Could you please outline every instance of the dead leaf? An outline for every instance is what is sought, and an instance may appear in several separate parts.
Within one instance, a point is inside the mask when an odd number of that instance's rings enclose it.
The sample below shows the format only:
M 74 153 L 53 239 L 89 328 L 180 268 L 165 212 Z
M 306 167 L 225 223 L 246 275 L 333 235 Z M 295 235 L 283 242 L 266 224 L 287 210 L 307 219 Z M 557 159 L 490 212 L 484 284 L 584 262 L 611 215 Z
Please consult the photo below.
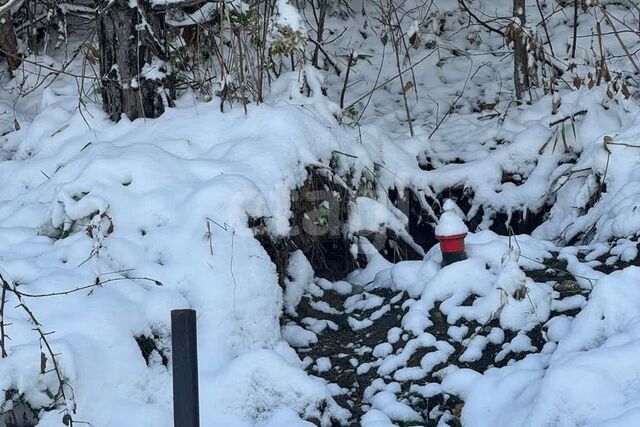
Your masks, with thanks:
M 461 417 L 461 415 L 464 405 L 463 403 L 457 403 L 452 409 L 451 413 L 454 417 L 459 418 Z
M 578 89 L 580 88 L 582 84 L 582 80 L 577 76 L 573 78 L 573 84 L 576 89 Z
M 43 375 L 46 373 L 47 358 L 46 355 L 42 352 L 41 351 L 40 360 L 40 370 Z
M 420 37 L 419 37 L 417 32 L 416 31 L 409 39 L 409 41 L 411 45 L 414 49 L 418 49 L 420 46 L 421 42 Z
M 623 83 L 620 90 L 623 95 L 626 98 L 624 99 L 629 99 L 629 98 L 631 94 L 627 87 L 626 83 Z
M 413 83 L 412 81 L 408 81 L 403 88 L 403 93 L 407 94 L 406 93 L 413 88 Z

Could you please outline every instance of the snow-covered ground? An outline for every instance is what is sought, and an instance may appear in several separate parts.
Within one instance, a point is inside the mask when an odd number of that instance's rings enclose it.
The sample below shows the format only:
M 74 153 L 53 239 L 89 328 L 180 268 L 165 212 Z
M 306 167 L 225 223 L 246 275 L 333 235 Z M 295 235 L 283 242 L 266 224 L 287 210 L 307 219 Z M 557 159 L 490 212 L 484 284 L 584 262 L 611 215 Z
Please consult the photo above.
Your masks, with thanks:
M 11 80 L 3 73 L 0 101 L 0 269 L 11 290 L 2 310 L 8 356 L 0 359 L 1 414 L 24 401 L 38 412 L 39 426 L 61 426 L 64 413 L 95 426 L 172 426 L 169 315 L 171 309 L 190 307 L 198 311 L 201 422 L 203 426 L 414 425 L 517 426 L 637 426 L 640 422 L 640 275 L 637 234 L 640 229 L 640 107 L 620 91 L 609 95 L 610 86 L 566 88 L 526 105 L 512 105 L 510 60 L 474 40 L 478 36 L 497 51 L 502 39 L 475 25 L 463 32 L 455 1 L 442 1 L 418 22 L 402 21 L 408 31 L 417 27 L 422 41 L 404 65 L 417 64 L 409 101 L 416 135 L 409 138 L 400 84 L 393 79 L 367 98 L 368 89 L 396 75 L 392 52 L 382 46 L 374 7 L 345 21 L 335 15 L 328 22 L 362 57 L 353 68 L 346 105 L 354 104 L 352 113 L 339 114 L 340 76 L 306 67 L 276 80 L 266 103 L 220 113 L 217 101 L 201 102 L 187 92 L 160 119 L 110 122 L 95 101 L 79 107 L 77 85 L 70 73 L 18 99 L 17 92 L 37 83 L 37 67 L 29 64 Z M 344 233 L 353 253 L 368 260 L 341 281 L 318 277 L 303 250 L 291 251 L 286 277 L 280 284 L 276 265 L 255 236 L 253 224 L 259 219 L 273 240 L 300 231 L 300 224 L 292 224 L 292 192 L 311 177 L 309 169 L 327 170 L 333 182 L 353 192 Z M 467 260 L 442 268 L 438 246 L 418 248 L 409 233 L 412 211 L 388 195 L 391 190 L 419 197 L 426 221 L 435 227 L 442 199 L 452 196 L 464 211 L 449 203 L 448 215 L 462 214 L 471 232 L 467 238 Z M 379 255 L 375 232 L 391 230 L 425 258 L 393 263 Z M 571 72 L 584 79 L 594 60 L 588 36 L 593 26 L 588 13 L 581 15 L 577 65 Z M 559 12 L 548 23 L 556 51 L 565 52 L 572 33 Z M 534 217 L 529 235 L 499 235 L 494 232 L 515 217 L 525 229 L 527 215 Z M 604 40 L 612 56 L 611 70 L 629 67 L 613 34 Z M 473 10 L 509 10 L 506 1 L 486 1 Z M 62 377 L 65 401 L 57 400 L 60 383 L 46 344 L 50 344 Z M 335 213 L 328 200 L 317 212 L 320 226 Z M 449 232 L 466 230 L 451 215 L 440 227 Z M 310 97 L 299 94 L 303 79 L 310 88 Z M 338 58 L 346 47 L 328 46 Z M 609 12 L 627 20 L 624 9 Z M 39 58 L 58 68 L 56 58 Z M 79 60 L 68 71 L 82 72 Z M 638 41 L 624 34 L 628 47 Z
M 332 150 L 344 150 L 350 137 L 334 125 L 326 124 L 301 109 L 288 106 L 253 107 L 247 116 L 240 110 L 221 115 L 214 104 L 194 104 L 187 98 L 161 120 L 109 123 L 98 109 L 90 110 L 88 126 L 76 110 L 76 98 L 65 94 L 62 80 L 43 91 L 39 114 L 7 137 L 2 147 L 10 158 L 1 162 L 1 252 L 3 277 L 12 281 L 46 331 L 56 331 L 50 338 L 66 380 L 72 385 L 78 420 L 88 420 L 94 425 L 171 425 L 170 373 L 155 353 L 146 364 L 133 337 L 158 336 L 166 351 L 170 309 L 190 306 L 198 311 L 203 423 L 242 424 L 241 419 L 260 423 L 281 408 L 320 418 L 319 404 L 329 405 L 328 413 L 344 419 L 344 411 L 331 410 L 331 398 L 321 381 L 304 375 L 294 353 L 281 339 L 279 320 L 282 310 L 282 297 L 274 265 L 248 228 L 248 217 L 265 217 L 274 233 L 288 232 L 289 192 L 305 178 L 305 164 L 328 161 Z M 38 338 L 10 295 L 6 314 L 9 358 L 0 362 L 2 389 L 18 388 L 33 405 L 48 402 L 47 389 L 55 384 L 55 374 L 40 375 Z M 98 282 L 105 285 L 64 295 L 36 299 L 37 295 L 69 291 Z M 43 418 L 42 425 L 57 425 L 61 418 L 54 411 Z

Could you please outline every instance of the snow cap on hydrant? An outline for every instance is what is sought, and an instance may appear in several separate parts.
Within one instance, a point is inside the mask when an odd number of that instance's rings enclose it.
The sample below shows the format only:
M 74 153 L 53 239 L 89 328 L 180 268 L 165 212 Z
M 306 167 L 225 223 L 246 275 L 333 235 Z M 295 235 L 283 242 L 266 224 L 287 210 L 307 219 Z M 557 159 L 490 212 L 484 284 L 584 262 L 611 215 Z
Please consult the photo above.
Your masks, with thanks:
M 461 217 L 462 212 L 454 202 L 447 198 L 443 206 L 443 212 L 439 220 L 435 230 L 436 237 L 440 242 L 440 247 L 443 259 L 443 266 L 448 265 L 454 262 L 462 260 L 466 258 L 464 251 L 464 239 L 467 234 L 468 230 Z

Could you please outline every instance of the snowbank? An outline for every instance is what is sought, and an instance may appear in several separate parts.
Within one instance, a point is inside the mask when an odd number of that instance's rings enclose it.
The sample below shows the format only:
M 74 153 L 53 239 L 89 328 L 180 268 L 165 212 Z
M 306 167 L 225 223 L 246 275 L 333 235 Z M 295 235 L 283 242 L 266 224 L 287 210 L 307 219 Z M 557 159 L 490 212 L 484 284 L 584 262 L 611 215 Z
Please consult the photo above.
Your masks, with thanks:
M 73 417 L 97 425 L 163 426 L 171 424 L 170 373 L 158 354 L 167 347 L 170 309 L 189 307 L 198 311 L 203 426 L 224 418 L 226 424 L 267 422 L 272 412 L 285 407 L 304 417 L 321 416 L 312 408 L 326 407 L 324 425 L 330 415 L 344 420 L 345 413 L 333 405 L 323 383 L 307 377 L 281 337 L 279 320 L 284 302 L 274 265 L 249 229 L 249 218 L 266 218 L 270 232 L 283 235 L 289 231 L 290 191 L 305 180 L 307 164 L 328 162 L 334 150 L 353 151 L 352 138 L 334 123 L 320 121 L 309 112 L 293 106 L 264 106 L 251 109 L 246 116 L 239 109 L 222 115 L 215 104 L 195 104 L 186 99 L 158 120 L 107 122 L 103 113 L 90 105 L 87 124 L 76 110 L 74 97 L 65 95 L 60 80 L 44 91 L 38 113 L 17 132 L 9 133 L 3 147 L 12 159 L 0 162 L 0 262 L 7 275 L 26 296 L 70 291 L 99 281 L 105 284 L 66 295 L 25 299 L 50 336 L 52 348 L 59 354 L 62 373 L 72 388 L 78 413 Z M 52 372 L 40 377 L 38 337 L 11 297 L 6 308 L 9 357 L 0 363 L 2 389 L 16 388 L 35 407 L 42 406 L 54 382 Z M 157 341 L 158 349 L 146 364 L 134 338 L 145 335 Z M 59 418 L 47 413 L 44 420 Z
M 633 385 L 640 373 L 633 355 L 640 351 L 640 336 L 638 332 L 640 324 L 640 268 L 630 267 L 597 281 L 587 304 L 575 318 L 553 353 L 531 355 L 521 361 L 500 369 L 489 370 L 465 391 L 465 407 L 463 413 L 463 422 L 471 426 L 522 425 L 540 426 L 545 425 L 571 426 L 576 425 L 634 425 L 638 420 L 637 406 L 640 401 L 640 395 Z

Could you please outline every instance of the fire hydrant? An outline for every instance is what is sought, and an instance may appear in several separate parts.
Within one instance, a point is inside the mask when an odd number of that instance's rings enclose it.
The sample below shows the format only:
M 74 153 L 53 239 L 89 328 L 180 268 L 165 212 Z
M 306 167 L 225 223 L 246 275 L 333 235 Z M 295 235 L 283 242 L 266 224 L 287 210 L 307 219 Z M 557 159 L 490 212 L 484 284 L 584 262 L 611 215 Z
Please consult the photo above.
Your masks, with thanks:
M 446 202 L 444 206 L 444 211 L 439 220 L 435 230 L 436 237 L 439 241 L 442 254 L 442 265 L 444 266 L 466 259 L 464 239 L 468 232 L 468 229 L 458 214 Z

